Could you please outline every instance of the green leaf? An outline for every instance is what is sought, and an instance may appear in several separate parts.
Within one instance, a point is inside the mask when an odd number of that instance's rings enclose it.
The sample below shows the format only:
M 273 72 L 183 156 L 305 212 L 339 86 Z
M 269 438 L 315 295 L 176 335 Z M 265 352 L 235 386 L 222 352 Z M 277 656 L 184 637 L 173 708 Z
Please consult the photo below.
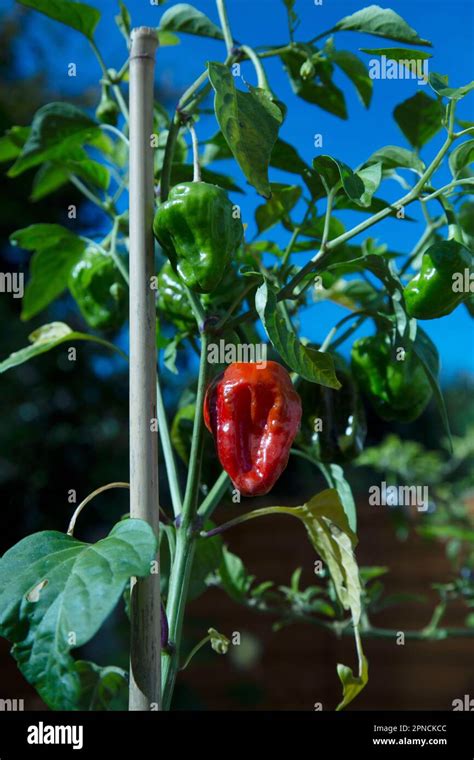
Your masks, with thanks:
M 398 168 L 405 168 L 412 169 L 420 174 L 424 171 L 425 167 L 424 163 L 418 158 L 414 152 L 397 146 L 389 145 L 381 148 L 374 152 L 364 164 L 364 166 L 375 163 L 380 162 L 384 170 L 388 170 Z
M 368 662 L 365 656 L 362 654 L 361 669 L 361 675 L 355 676 L 349 667 L 339 663 L 337 666 L 337 672 L 343 686 L 343 698 L 336 708 L 336 711 L 341 711 L 362 691 L 368 682 Z
M 313 166 L 319 174 L 324 180 L 329 189 L 334 188 L 340 181 L 347 196 L 353 200 L 360 199 L 364 193 L 365 190 L 363 181 L 344 163 L 328 155 L 322 155 L 313 159 Z
M 86 243 L 76 235 L 60 225 L 36 224 L 18 231 L 10 237 L 11 242 L 29 250 L 35 250 L 30 266 L 30 278 L 26 287 L 22 310 L 21 318 L 26 321 L 41 311 L 52 301 L 62 293 L 67 286 L 68 278 L 73 266 L 77 263 L 86 247 Z
M 419 534 L 426 538 L 457 539 L 474 543 L 474 531 L 465 529 L 465 528 L 454 525 L 424 525 L 416 529 Z
M 158 30 L 157 32 L 159 44 L 160 47 L 170 46 L 174 46 L 180 44 L 180 40 L 179 37 L 171 32 L 162 30 Z
M 80 177 L 90 184 L 106 192 L 110 183 L 110 174 L 106 166 L 89 158 L 85 159 L 76 161 L 75 160 L 67 161 L 65 165 L 69 169 L 69 173 Z
M 10 161 L 18 157 L 30 133 L 30 128 L 28 127 L 12 126 L 0 139 L 0 162 Z
M 471 164 L 474 159 L 474 139 L 470 139 L 458 145 L 449 156 L 449 167 L 454 178 L 457 178 L 469 164 Z
M 279 138 L 278 138 L 273 148 L 271 156 L 270 165 L 274 167 L 290 173 L 302 174 L 309 168 L 305 162 L 300 156 L 297 151 L 293 146 Z
M 356 55 L 348 51 L 338 51 L 334 50 L 331 54 L 331 59 L 346 75 L 350 79 L 354 85 L 362 103 L 368 108 L 371 102 L 373 87 L 373 81 L 370 77 L 366 66 Z
M 278 131 L 283 118 L 280 109 L 273 101 L 271 94 L 265 90 L 249 86 L 249 92 L 244 92 L 236 89 L 234 78 L 228 68 L 222 64 L 210 62 L 208 66 L 210 82 L 215 91 L 215 114 L 221 130 L 235 158 L 251 185 L 265 197 L 270 197 L 271 191 L 268 179 L 268 168 L 272 150 L 278 135 Z
M 448 86 L 448 76 L 433 72 L 429 74 L 429 84 L 433 91 L 441 97 L 446 97 L 452 100 L 458 100 L 463 98 L 467 94 L 474 89 L 474 81 L 472 81 L 468 84 L 458 88 L 453 88 Z
M 394 118 L 401 130 L 412 146 L 418 149 L 422 148 L 442 127 L 443 109 L 439 101 L 430 97 L 423 92 L 419 91 L 415 95 L 398 105 L 394 110 Z
M 119 711 L 128 709 L 128 672 L 120 668 L 112 666 L 102 667 L 87 661 L 76 661 L 75 670 L 80 680 L 80 691 L 77 703 L 77 709 L 87 711 Z
M 294 207 L 300 198 L 302 191 L 301 187 L 272 183 L 271 186 L 271 198 L 264 204 L 258 207 L 255 212 L 255 219 L 259 233 L 272 227 L 286 217 Z
M 191 436 L 192 436 L 193 422 L 196 415 L 196 408 L 194 402 L 179 408 L 174 416 L 170 432 L 170 436 L 172 444 L 180 458 L 187 466 L 189 462 L 189 456 Z
M 70 653 L 71 649 L 84 645 L 95 635 L 118 601 L 130 576 L 143 577 L 149 575 L 157 549 L 157 542 L 152 530 L 146 522 L 135 519 L 127 519 L 114 526 L 109 536 L 93 544 L 84 543 L 70 536 L 54 531 L 45 531 L 28 536 L 4 554 L 0 562 L 0 632 L 14 645 L 12 652 L 24 677 L 32 684 L 49 707 L 54 710 L 72 710 L 77 708 L 81 693 L 80 678 Z
M 336 489 L 339 495 L 340 500 L 348 520 L 349 525 L 352 531 L 356 532 L 357 528 L 357 516 L 356 507 L 351 487 L 345 477 L 343 468 L 336 464 L 331 464 L 327 465 L 318 462 L 318 465 L 325 476 L 331 487 Z
M 119 4 L 120 12 L 114 18 L 118 28 L 122 34 L 128 44 L 130 39 L 131 27 L 131 16 L 129 11 L 124 3 L 120 0 L 119 0 Z
M 61 322 L 55 322 L 41 326 L 29 335 L 29 340 L 33 344 L 13 353 L 2 362 L 0 362 L 0 374 L 54 348 L 63 343 L 71 343 L 79 340 L 84 341 L 90 341 L 101 345 L 120 354 L 123 358 L 127 359 L 125 354 L 113 344 L 103 339 L 96 336 L 74 331 L 67 325 Z
M 448 439 L 452 451 L 452 442 L 448 415 L 443 395 L 440 387 L 438 378 L 439 370 L 439 355 L 436 347 L 425 332 L 418 326 L 415 340 L 413 343 L 413 349 L 421 363 L 432 388 L 433 393 Z
M 328 33 L 335 31 L 352 31 L 369 34 L 401 42 L 431 46 L 430 42 L 419 37 L 417 32 L 407 24 L 407 22 L 394 11 L 390 9 L 385 9 L 376 5 L 372 5 L 355 12 L 355 13 L 340 20 Z
M 192 600 L 198 598 L 208 587 L 208 578 L 217 571 L 221 564 L 223 555 L 223 544 L 221 536 L 217 535 L 216 536 L 197 539 L 188 594 L 188 600 Z M 204 530 L 210 530 L 215 527 L 213 523 L 207 522 L 204 526 Z
M 302 52 L 296 49 L 281 55 L 281 59 L 288 74 L 291 86 L 296 95 L 306 101 L 312 103 L 342 119 L 347 119 L 347 111 L 343 92 L 332 82 L 332 65 L 327 61 L 321 61 L 315 65 L 316 78 L 303 79 L 300 74 L 301 65 L 307 60 L 307 56 Z
M 301 343 L 294 331 L 289 329 L 279 309 L 275 292 L 264 282 L 257 291 L 255 301 L 257 311 L 269 338 L 275 349 L 290 368 L 308 381 L 318 383 L 327 387 L 339 389 L 341 386 L 336 376 L 332 357 L 328 353 L 324 353 Z
M 355 174 L 362 182 L 364 186 L 364 191 L 360 197 L 354 199 L 357 204 L 365 208 L 371 206 L 373 200 L 373 196 L 380 184 L 382 179 L 382 167 L 381 163 L 373 163 L 366 167 L 355 172 Z
M 29 136 L 20 154 L 8 173 L 10 177 L 15 177 L 28 169 L 47 160 L 68 158 L 68 154 L 72 148 L 92 139 L 100 131 L 97 125 L 87 114 L 77 107 L 67 103 L 50 103 L 39 109 L 34 116 Z
M 85 35 L 89 39 L 92 41 L 95 29 L 101 17 L 101 13 L 95 8 L 89 5 L 71 0 L 18 0 L 19 4 L 38 11 L 49 17 L 66 25 L 76 30 Z
M 421 51 L 404 48 L 387 47 L 389 48 L 359 48 L 360 51 L 369 54 L 374 55 L 385 56 L 387 60 L 402 61 L 424 60 L 432 58 L 432 54 L 425 51 Z
M 58 189 L 68 182 L 70 174 L 62 165 L 50 162 L 45 162 L 39 169 L 34 178 L 30 197 L 30 201 L 37 202 Z
M 219 569 L 219 575 L 222 587 L 231 598 L 240 603 L 246 596 L 255 577 L 248 575 L 241 559 L 236 555 L 231 552 L 224 545 L 221 563 Z
M 203 13 L 189 4 L 182 3 L 173 6 L 164 13 L 160 22 L 159 31 L 164 31 L 179 32 L 222 40 L 224 39 L 221 29 L 217 26 Z

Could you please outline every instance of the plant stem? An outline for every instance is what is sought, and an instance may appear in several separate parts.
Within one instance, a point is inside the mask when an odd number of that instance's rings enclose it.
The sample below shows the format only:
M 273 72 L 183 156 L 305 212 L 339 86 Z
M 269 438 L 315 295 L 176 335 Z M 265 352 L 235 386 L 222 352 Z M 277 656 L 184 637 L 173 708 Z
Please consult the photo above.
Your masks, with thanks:
M 198 514 L 204 522 L 210 517 L 223 498 L 229 486 L 229 478 L 226 472 L 224 470 L 218 478 L 198 509 Z
M 201 169 L 199 159 L 199 152 L 198 141 L 196 131 L 192 124 L 188 124 L 188 128 L 191 135 L 192 142 L 193 158 L 193 182 L 201 182 Z
M 171 497 L 174 514 L 176 517 L 180 514 L 182 506 L 182 498 L 180 486 L 173 449 L 171 443 L 169 427 L 159 379 L 159 373 L 157 373 L 157 381 L 156 385 L 157 391 L 157 413 L 160 439 L 163 451 L 167 476 Z
M 76 522 L 80 514 L 86 505 L 98 495 L 107 490 L 118 488 L 122 488 L 129 489 L 130 487 L 129 483 L 121 482 L 114 482 L 100 487 L 88 495 L 78 506 L 72 516 L 67 531 L 67 535 L 73 536 Z
M 179 526 L 177 530 L 176 552 L 170 578 L 167 606 L 167 614 L 169 626 L 169 638 L 173 649 L 168 653 L 163 653 L 162 666 L 163 708 L 169 709 L 179 666 L 180 647 L 184 615 L 195 548 L 196 536 L 194 524 L 200 481 L 204 426 L 202 410 L 206 391 L 209 368 L 207 357 L 208 338 L 205 332 L 201 335 L 201 356 L 196 401 L 196 414 L 193 430 L 188 477 Z
M 231 31 L 226 7 L 225 0 L 216 0 L 218 14 L 227 50 L 228 55 L 230 55 L 233 48 L 233 39 Z
M 203 639 L 196 644 L 187 657 L 184 663 L 180 669 L 182 672 L 186 669 L 194 657 L 197 652 L 211 640 L 211 635 L 206 635 Z
M 241 49 L 252 63 L 254 67 L 257 74 L 257 86 L 260 88 L 270 92 L 270 87 L 267 78 L 265 70 L 261 62 L 259 57 L 256 53 L 251 47 L 246 45 L 242 45 Z
M 87 187 L 79 178 L 72 174 L 70 178 L 71 183 L 75 185 L 80 192 L 91 202 L 96 205 L 100 208 L 106 213 L 110 216 L 114 217 L 115 215 L 113 211 L 99 198 L 91 191 Z
M 180 128 L 179 119 L 175 116 L 170 125 L 164 155 L 160 181 L 160 198 L 162 203 L 167 199 L 169 194 L 171 174 L 174 151 Z

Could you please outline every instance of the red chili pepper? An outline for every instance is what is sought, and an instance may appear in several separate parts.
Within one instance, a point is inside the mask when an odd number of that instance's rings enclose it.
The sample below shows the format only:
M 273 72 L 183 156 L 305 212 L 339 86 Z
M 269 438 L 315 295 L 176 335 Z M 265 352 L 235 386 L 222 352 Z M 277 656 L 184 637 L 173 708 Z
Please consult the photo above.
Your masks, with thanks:
M 270 491 L 287 465 L 291 445 L 299 429 L 302 411 L 300 398 L 293 386 L 288 372 L 276 362 L 268 361 L 264 367 L 254 363 L 233 363 L 211 383 L 207 391 L 204 406 L 204 419 L 206 426 L 213 435 L 221 464 L 241 494 L 247 496 L 263 495 Z

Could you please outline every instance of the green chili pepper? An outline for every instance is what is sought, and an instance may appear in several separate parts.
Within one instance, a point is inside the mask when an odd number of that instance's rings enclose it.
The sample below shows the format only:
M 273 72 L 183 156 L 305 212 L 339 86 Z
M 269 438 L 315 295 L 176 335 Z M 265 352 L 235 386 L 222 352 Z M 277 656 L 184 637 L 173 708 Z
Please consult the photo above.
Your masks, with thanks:
M 87 248 L 82 259 L 74 266 L 69 279 L 69 288 L 86 322 L 94 329 L 115 329 L 122 325 L 127 315 L 128 303 L 128 297 L 126 288 L 112 258 L 94 248 Z
M 167 200 L 157 210 L 154 221 L 154 234 L 166 253 L 173 266 L 179 273 L 186 285 L 196 292 L 211 293 L 221 281 L 231 259 L 242 240 L 243 230 L 240 218 L 234 218 L 234 208 L 225 191 L 216 185 L 203 182 L 186 182 L 175 186 L 171 191 Z
M 469 297 L 470 291 L 465 286 L 465 273 L 470 274 L 473 270 L 473 258 L 471 253 L 460 243 L 455 240 L 437 242 L 423 254 L 421 268 L 418 274 L 414 276 L 404 289 L 404 297 L 407 311 L 410 316 L 419 319 L 432 319 L 444 316 L 450 313 L 461 303 Z
M 388 334 L 378 333 L 373 336 L 360 339 L 355 342 L 352 349 L 352 365 L 354 376 L 360 387 L 367 395 L 379 417 L 388 421 L 410 422 L 419 417 L 432 397 L 432 389 L 423 366 L 413 349 L 407 349 L 397 357 L 398 351 L 393 351 Z M 416 338 L 431 344 L 425 333 Z

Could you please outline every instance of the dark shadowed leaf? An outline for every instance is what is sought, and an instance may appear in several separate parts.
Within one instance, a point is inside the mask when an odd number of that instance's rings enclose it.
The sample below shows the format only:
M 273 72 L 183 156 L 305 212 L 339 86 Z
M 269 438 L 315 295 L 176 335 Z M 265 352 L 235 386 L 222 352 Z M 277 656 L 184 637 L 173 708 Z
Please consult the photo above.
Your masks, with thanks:
M 271 187 L 272 197 L 264 204 L 258 207 L 255 212 L 255 219 L 259 233 L 260 233 L 276 224 L 282 219 L 289 214 L 300 198 L 302 191 L 301 187 L 272 183 Z
M 303 79 L 300 74 L 300 68 L 307 58 L 302 52 L 296 49 L 281 55 L 282 61 L 288 74 L 292 88 L 296 95 L 309 102 L 317 105 L 321 108 L 343 119 L 347 119 L 347 111 L 343 92 L 332 82 L 332 65 L 325 60 L 315 65 L 316 73 L 314 78 Z
M 370 104 L 373 88 L 373 82 L 369 75 L 367 68 L 363 62 L 354 53 L 347 51 L 338 51 L 334 50 L 331 55 L 331 58 L 347 76 L 352 81 L 363 104 L 368 107 Z
M 420 90 L 415 95 L 398 105 L 393 112 L 395 120 L 403 133 L 413 147 L 420 149 L 426 143 L 442 128 L 443 109 L 439 101 L 430 97 Z

